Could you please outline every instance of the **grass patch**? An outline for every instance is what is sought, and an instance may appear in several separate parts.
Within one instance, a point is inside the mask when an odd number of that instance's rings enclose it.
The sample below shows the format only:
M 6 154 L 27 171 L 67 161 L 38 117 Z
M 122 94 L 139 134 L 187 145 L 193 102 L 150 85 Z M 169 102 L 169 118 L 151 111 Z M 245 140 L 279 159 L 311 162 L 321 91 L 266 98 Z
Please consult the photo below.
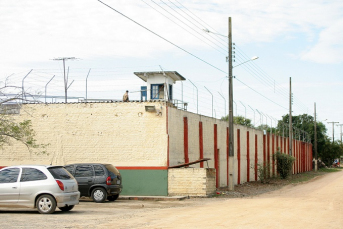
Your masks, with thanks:
M 342 171 L 343 167 L 338 167 L 334 168 L 320 168 L 317 172 L 313 171 L 306 172 L 298 174 L 291 175 L 285 179 L 281 179 L 280 177 L 271 177 L 263 180 L 263 182 L 257 181 L 247 182 L 239 185 L 235 185 L 234 191 L 230 191 L 226 188 L 222 188 L 218 189 L 216 193 L 215 193 L 210 197 L 223 198 L 239 198 L 253 196 L 272 191 L 279 189 L 287 185 L 291 184 L 295 185 L 307 182 L 313 179 L 313 178 L 321 176 L 329 173 Z
M 323 168 L 319 169 L 319 172 L 327 172 L 325 173 L 333 172 L 337 172 L 342 170 L 343 168 L 343 167 L 337 167 L 335 168 Z
M 317 171 L 318 172 L 312 171 L 306 172 L 298 174 L 293 175 L 288 179 L 291 184 L 294 184 L 308 181 L 318 176 L 324 175 L 324 174 L 333 172 L 337 172 L 342 170 L 342 168 L 322 168 Z

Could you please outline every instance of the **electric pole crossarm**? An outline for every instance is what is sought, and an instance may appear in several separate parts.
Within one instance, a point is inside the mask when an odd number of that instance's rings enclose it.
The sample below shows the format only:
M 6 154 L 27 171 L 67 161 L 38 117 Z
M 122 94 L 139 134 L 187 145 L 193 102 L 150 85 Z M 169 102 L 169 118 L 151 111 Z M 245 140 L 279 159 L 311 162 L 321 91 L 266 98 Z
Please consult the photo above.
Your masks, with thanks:
M 328 124 L 332 123 L 332 137 L 334 143 L 334 124 L 336 123 L 340 123 L 338 122 L 328 122 Z
M 63 66 L 64 80 L 65 96 L 65 103 L 67 103 L 67 94 L 68 86 L 68 82 L 69 66 L 68 69 L 68 73 L 66 76 L 65 65 L 65 61 L 68 60 L 73 60 L 77 58 L 73 57 L 62 57 L 60 58 L 56 58 L 52 59 L 55 60 L 59 61 L 62 60 L 63 62 Z

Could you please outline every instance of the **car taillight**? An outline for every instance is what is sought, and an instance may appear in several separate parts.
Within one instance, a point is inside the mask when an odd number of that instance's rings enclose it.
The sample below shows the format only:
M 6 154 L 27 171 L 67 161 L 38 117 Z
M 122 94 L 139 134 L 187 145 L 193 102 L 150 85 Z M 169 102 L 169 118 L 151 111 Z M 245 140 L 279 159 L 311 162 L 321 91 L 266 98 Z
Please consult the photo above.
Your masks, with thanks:
M 106 180 L 106 184 L 109 185 L 111 185 L 111 177 L 109 175 Z
M 64 190 L 64 185 L 60 180 L 56 180 L 57 183 L 59 187 L 63 192 Z

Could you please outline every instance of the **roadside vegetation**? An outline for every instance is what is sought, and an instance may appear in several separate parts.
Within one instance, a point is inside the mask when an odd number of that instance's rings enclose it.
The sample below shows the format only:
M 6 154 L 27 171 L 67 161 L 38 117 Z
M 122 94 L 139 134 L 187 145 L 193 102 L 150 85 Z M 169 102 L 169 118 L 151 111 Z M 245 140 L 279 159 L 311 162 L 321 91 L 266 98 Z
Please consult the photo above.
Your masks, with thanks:
M 47 144 L 39 144 L 36 139 L 36 134 L 32 126 L 31 120 L 18 121 L 13 118 L 16 117 L 12 114 L 17 114 L 21 107 L 22 103 L 27 103 L 32 101 L 27 99 L 26 94 L 21 92 L 21 88 L 6 85 L 5 81 L 4 86 L 0 87 L 0 148 L 6 145 L 11 145 L 11 143 L 15 141 L 25 145 L 30 153 L 33 152 L 37 154 L 47 154 L 46 150 Z M 8 97 L 8 89 L 17 92 Z
M 343 157 L 343 143 L 339 140 L 335 140 L 334 143 L 327 134 L 327 130 L 325 124 L 319 121 L 316 121 L 317 139 L 317 146 L 318 158 L 322 162 L 327 166 L 331 166 L 333 164 L 334 160 Z M 293 138 L 299 140 L 306 142 L 310 142 L 314 148 L 314 138 L 315 140 L 314 131 L 314 117 L 307 114 L 302 114 L 304 115 L 292 116 Z M 271 133 L 276 134 L 280 136 L 289 137 L 289 115 L 287 114 L 281 117 L 283 118 L 279 121 L 275 127 L 268 126 L 267 124 L 262 124 L 258 126 L 254 126 L 250 120 L 242 116 L 235 116 L 233 121 L 236 124 L 258 129 L 263 131 L 266 133 Z M 228 121 L 228 115 L 220 119 L 224 121 Z M 313 157 L 315 152 L 313 148 Z
M 288 185 L 297 185 L 308 182 L 321 176 L 334 172 L 338 172 L 343 170 L 343 167 L 338 167 L 334 168 L 321 168 L 317 171 L 312 171 L 296 174 L 291 175 L 284 179 L 279 176 L 275 177 L 267 177 L 263 182 L 259 181 L 247 182 L 239 185 L 235 185 L 234 190 L 232 191 L 224 190 L 226 189 L 217 190 L 217 192 L 212 195 L 212 197 L 221 198 L 237 198 L 248 197 L 257 195 L 277 190 Z

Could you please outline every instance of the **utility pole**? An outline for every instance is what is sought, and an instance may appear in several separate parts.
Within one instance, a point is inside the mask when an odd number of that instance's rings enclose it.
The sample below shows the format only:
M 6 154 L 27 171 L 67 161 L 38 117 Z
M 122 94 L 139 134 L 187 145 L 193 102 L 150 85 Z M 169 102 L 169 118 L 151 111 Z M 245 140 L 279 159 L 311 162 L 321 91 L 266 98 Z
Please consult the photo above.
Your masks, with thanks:
M 340 126 L 340 139 L 342 145 L 342 128 L 343 124 L 340 124 L 336 126 Z
M 317 148 L 317 134 L 316 119 L 316 103 L 314 103 L 314 143 L 315 159 L 315 171 L 319 170 L 318 169 L 318 163 L 317 165 L 318 161 Z
M 52 59 L 54 60 L 59 60 L 57 61 L 62 60 L 63 62 L 64 78 L 65 95 L 65 103 L 67 103 L 67 98 L 68 82 L 68 75 L 66 75 L 65 68 L 65 61 L 68 60 L 72 60 L 77 58 L 74 57 L 63 57 L 59 58 Z
M 231 21 L 231 17 L 229 17 L 228 20 L 228 74 L 228 81 L 229 99 L 228 97 L 229 103 L 229 119 L 228 117 L 229 125 L 229 190 L 234 190 L 234 177 L 235 179 L 234 172 L 235 171 L 234 164 L 234 137 L 233 116 L 233 89 L 232 80 L 233 76 L 232 55 L 232 34 Z
M 334 124 L 336 123 L 340 123 L 338 122 L 327 122 L 329 123 L 327 124 L 332 123 L 332 133 L 333 143 L 334 141 Z
M 292 97 L 291 80 L 291 76 L 290 78 L 290 87 L 289 104 L 289 155 L 293 156 L 292 151 L 292 128 L 293 130 L 292 125 Z

